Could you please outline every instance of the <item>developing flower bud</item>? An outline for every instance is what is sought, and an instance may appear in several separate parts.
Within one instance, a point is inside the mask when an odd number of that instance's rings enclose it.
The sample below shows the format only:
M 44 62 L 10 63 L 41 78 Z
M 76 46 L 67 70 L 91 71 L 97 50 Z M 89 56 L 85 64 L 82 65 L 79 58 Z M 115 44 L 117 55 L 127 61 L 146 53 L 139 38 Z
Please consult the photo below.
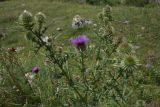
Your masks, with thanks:
M 45 14 L 41 12 L 37 13 L 35 16 L 35 20 L 40 23 L 44 23 L 46 18 Z
M 19 19 L 20 23 L 24 25 L 27 24 L 31 23 L 33 21 L 33 17 L 31 13 L 25 10 L 24 11 L 19 17 Z
M 108 5 L 106 5 L 106 6 L 103 10 L 103 14 L 107 14 L 105 13 L 110 12 L 112 11 L 112 7 Z
M 131 55 L 127 55 L 122 61 L 121 63 L 121 67 L 125 70 L 128 71 L 132 71 L 136 69 L 138 67 L 139 63 L 139 62 L 136 57 Z

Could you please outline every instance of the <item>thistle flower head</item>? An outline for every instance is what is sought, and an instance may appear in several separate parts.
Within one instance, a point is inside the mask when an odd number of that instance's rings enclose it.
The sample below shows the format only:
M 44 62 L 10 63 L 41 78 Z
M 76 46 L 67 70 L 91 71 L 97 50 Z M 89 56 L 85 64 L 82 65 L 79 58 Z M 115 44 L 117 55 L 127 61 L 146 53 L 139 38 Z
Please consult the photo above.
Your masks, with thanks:
M 77 38 L 71 38 L 70 40 L 72 44 L 76 45 L 79 50 L 85 50 L 85 46 L 86 48 L 85 44 L 89 41 L 89 38 L 88 37 L 84 35 L 80 35 L 80 36 L 75 37 Z
M 33 17 L 31 13 L 29 11 L 25 10 L 23 12 L 19 17 L 19 19 L 20 23 L 24 24 L 28 24 L 33 21 Z
M 125 56 L 121 63 L 121 67 L 125 70 L 128 71 L 132 71 L 136 69 L 139 65 L 139 62 L 135 56 L 131 55 L 127 55 L 126 58 Z
M 110 12 L 112 11 L 112 7 L 108 5 L 107 4 L 105 8 L 103 8 L 103 14 L 107 14 L 105 13 Z
M 38 73 L 40 70 L 40 68 L 36 66 L 32 68 L 32 72 L 34 73 Z
M 99 18 L 105 22 L 106 25 L 108 21 L 112 21 L 112 17 L 111 13 L 112 9 L 108 4 L 105 8 L 104 7 L 102 11 L 99 15 Z
M 77 45 L 77 46 L 86 44 L 89 40 L 89 38 L 88 37 L 84 35 L 81 35 L 75 38 L 72 38 L 70 39 L 72 43 L 72 44 Z
M 35 20 L 40 23 L 44 23 L 46 18 L 45 14 L 41 12 L 37 13 L 35 16 Z

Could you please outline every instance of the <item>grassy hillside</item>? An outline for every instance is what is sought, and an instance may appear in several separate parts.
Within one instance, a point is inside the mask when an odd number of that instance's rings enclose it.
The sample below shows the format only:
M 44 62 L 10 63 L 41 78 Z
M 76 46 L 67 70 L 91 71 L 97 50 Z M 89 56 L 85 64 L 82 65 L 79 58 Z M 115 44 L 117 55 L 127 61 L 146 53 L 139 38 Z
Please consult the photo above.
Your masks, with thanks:
M 0 4 L 1 8 L 0 11 L 1 17 L 0 21 L 1 23 L 0 27 L 6 29 L 9 36 L 5 42 L 4 44 L 13 44 L 13 42 L 17 44 L 22 44 L 20 43 L 25 44 L 25 42 L 23 34 L 17 34 L 22 32 L 17 32 L 15 31 L 19 30 L 19 26 L 16 24 L 17 18 L 23 10 L 27 10 L 33 13 L 34 14 L 40 11 L 44 12 L 46 15 L 48 20 L 47 24 L 50 24 L 51 28 L 50 26 L 49 32 L 55 32 L 56 28 L 59 27 L 63 29 L 63 33 L 65 33 L 61 36 L 65 37 L 72 36 L 72 34 L 67 34 L 64 32 L 70 33 L 74 33 L 74 31 L 72 31 L 71 25 L 73 16 L 77 14 L 79 14 L 87 18 L 94 18 L 97 14 L 100 8 L 98 7 L 94 7 L 86 5 L 82 5 L 67 3 L 54 2 L 44 1 L 37 2 L 36 0 L 32 1 L 34 0 L 27 1 L 17 0 L 18 1 L 13 1 L 3 2 Z M 22 39 L 15 39 L 13 38 L 18 38 L 17 37 Z M 22 42 L 21 40 L 23 40 L 23 43 Z
M 44 12 L 47 16 L 48 21 L 47 24 L 50 24 L 51 28 L 50 26 L 49 32 L 56 32 L 56 28 L 60 27 L 62 29 L 61 36 L 62 37 L 65 44 L 68 37 L 75 36 L 81 32 L 81 31 L 72 30 L 71 25 L 73 16 L 77 14 L 81 15 L 83 17 L 94 20 L 92 22 L 96 21 L 98 12 L 100 11 L 102 7 L 98 6 L 82 5 L 70 3 L 65 3 L 53 1 L 54 2 L 47 0 L 49 1 L 27 0 L 14 0 L 12 1 L 0 2 L 0 31 L 5 32 L 7 33 L 7 37 L 1 44 L 6 47 L 11 46 L 23 45 L 25 46 L 29 44 L 25 41 L 24 34 L 23 35 L 22 31 L 17 23 L 17 19 L 19 15 L 23 10 L 27 10 L 33 13 L 34 14 L 40 11 Z M 157 6 L 157 8 L 143 8 L 131 7 L 127 7 L 121 6 L 123 7 L 113 7 L 113 13 L 114 19 L 119 22 L 115 22 L 116 31 L 118 35 L 123 35 L 128 37 L 130 41 L 135 43 L 135 44 L 140 46 L 140 51 L 141 53 L 145 53 L 149 50 L 153 50 L 156 52 L 154 53 L 159 53 L 159 47 L 160 49 L 159 40 L 160 31 L 159 33 L 160 25 L 159 26 L 160 21 L 160 10 Z M 93 33 L 88 30 L 83 30 L 82 33 L 92 36 Z M 130 22 L 126 25 L 125 22 Z
M 91 40 L 90 44 L 97 40 L 93 38 L 94 33 L 91 26 L 88 26 L 82 29 L 78 30 L 72 29 L 71 25 L 73 17 L 78 14 L 83 17 L 87 19 L 91 19 L 95 24 L 97 21 L 97 15 L 103 7 L 101 6 L 95 6 L 84 4 L 80 4 L 69 2 L 60 2 L 52 0 L 9 0 L 11 1 L 0 2 L 0 33 L 6 33 L 6 38 L 0 41 L 0 45 L 4 48 L 19 47 L 25 47 L 21 52 L 18 57 L 20 61 L 23 61 L 23 65 L 26 67 L 24 71 L 27 72 L 35 65 L 40 65 L 43 71 L 47 71 L 47 67 L 45 67 L 43 59 L 44 59 L 44 54 L 42 49 L 39 55 L 32 54 L 31 50 L 33 50 L 32 43 L 26 40 L 24 31 L 17 22 L 18 21 L 18 17 L 25 9 L 35 14 L 40 11 L 46 14 L 47 18 L 46 24 L 50 26 L 46 34 L 50 36 L 55 35 L 59 35 L 58 42 L 62 42 L 66 46 L 70 44 L 69 39 L 71 37 L 83 34 L 87 35 Z M 137 54 L 139 59 L 141 59 L 141 62 L 144 62 L 146 57 L 149 54 L 153 55 L 156 59 L 155 64 L 158 69 L 160 64 L 159 62 L 160 52 L 160 7 L 150 8 L 137 7 L 125 6 L 117 6 L 113 8 L 113 16 L 114 22 L 113 22 L 115 29 L 116 35 L 121 36 L 128 38 L 128 42 L 133 44 L 137 50 Z M 50 74 L 47 72 L 42 72 L 40 75 L 41 77 L 38 84 L 42 90 L 44 89 L 41 94 L 42 99 L 44 99 L 44 104 L 54 99 L 49 98 L 52 91 L 52 84 L 46 85 L 51 81 L 46 77 Z M 150 88 L 150 93 L 155 86 L 155 93 L 152 94 L 156 96 L 160 96 L 154 94 L 159 91 L 159 87 L 154 85 Z M 56 28 L 61 28 L 61 31 L 57 31 Z M 146 92 L 148 98 L 153 95 L 150 95 Z M 158 103 L 159 97 L 154 101 Z M 48 80 L 45 83 L 44 80 Z M 49 99 L 45 101 L 45 98 Z M 153 82 L 148 82 L 151 83 Z

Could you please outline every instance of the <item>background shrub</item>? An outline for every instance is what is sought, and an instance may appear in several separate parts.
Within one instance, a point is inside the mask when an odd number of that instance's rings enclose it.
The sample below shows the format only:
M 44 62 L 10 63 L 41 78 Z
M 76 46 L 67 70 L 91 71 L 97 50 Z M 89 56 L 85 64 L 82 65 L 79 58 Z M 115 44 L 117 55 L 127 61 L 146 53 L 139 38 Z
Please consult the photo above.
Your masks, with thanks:
M 103 0 L 86 0 L 87 3 L 92 4 L 98 4 Z
M 86 0 L 86 2 L 90 4 L 95 4 L 93 5 L 98 4 L 104 4 L 115 5 L 120 4 L 122 0 Z
M 129 5 L 142 6 L 143 6 L 149 3 L 149 0 L 126 0 L 126 4 Z
M 113 6 L 111 5 L 116 5 L 121 3 L 121 0 L 104 0 L 105 3 L 110 5 Z

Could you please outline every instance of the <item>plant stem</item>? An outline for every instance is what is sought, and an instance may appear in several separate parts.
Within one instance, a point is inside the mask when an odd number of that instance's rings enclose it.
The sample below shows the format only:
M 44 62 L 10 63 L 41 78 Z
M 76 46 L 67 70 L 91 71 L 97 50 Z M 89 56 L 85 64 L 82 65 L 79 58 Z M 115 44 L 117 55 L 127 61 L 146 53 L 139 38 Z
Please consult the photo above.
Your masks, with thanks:
M 55 53 L 51 48 L 50 46 L 46 45 L 46 43 L 42 40 L 41 36 L 43 35 L 40 33 L 38 35 L 33 31 L 31 30 L 32 33 L 39 39 L 41 44 L 39 45 L 45 46 L 46 50 L 50 53 L 50 57 L 54 64 L 56 64 L 61 70 L 64 75 L 68 81 L 69 82 L 69 86 L 73 88 L 74 90 L 78 95 L 83 103 L 87 106 L 88 105 L 84 98 L 80 93 L 76 87 L 74 85 L 73 78 L 72 80 L 68 74 L 67 74 L 63 68 L 63 63 L 62 63 L 55 57 Z

